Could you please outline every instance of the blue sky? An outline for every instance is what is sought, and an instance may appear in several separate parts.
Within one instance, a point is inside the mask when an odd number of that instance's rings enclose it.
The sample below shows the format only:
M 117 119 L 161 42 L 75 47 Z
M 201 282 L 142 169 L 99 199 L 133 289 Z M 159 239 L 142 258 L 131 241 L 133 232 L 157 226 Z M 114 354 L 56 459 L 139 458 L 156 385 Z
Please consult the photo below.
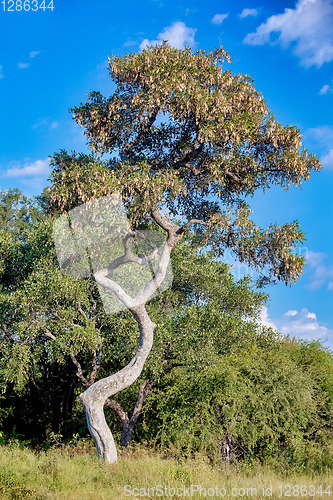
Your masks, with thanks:
M 297 125 L 303 135 L 303 145 L 321 158 L 324 170 L 314 174 L 302 187 L 286 191 L 276 188 L 255 196 L 252 205 L 255 221 L 264 226 L 274 221 L 280 224 L 297 219 L 306 233 L 307 242 L 295 250 L 306 255 L 308 264 L 302 277 L 291 287 L 279 284 L 267 289 L 270 295 L 269 308 L 262 313 L 263 321 L 293 335 L 306 339 L 327 339 L 326 345 L 333 347 L 333 231 L 333 212 L 331 200 L 333 179 L 333 0 L 301 0 L 297 2 L 286 0 L 246 0 L 237 2 L 148 0 L 115 2 L 110 0 L 78 1 L 53 0 L 53 9 L 31 11 L 37 0 L 28 11 L 0 11 L 0 137 L 0 188 L 5 189 L 17 187 L 28 196 L 39 194 L 46 184 L 49 173 L 49 156 L 61 149 L 87 151 L 82 129 L 74 123 L 67 109 L 87 99 L 85 95 L 94 90 L 109 95 L 114 91 L 106 67 L 109 54 L 121 55 L 141 50 L 145 45 L 167 39 L 177 49 L 189 45 L 195 50 L 203 49 L 208 51 L 222 44 L 231 55 L 233 72 L 253 75 L 257 91 L 261 92 L 278 120 L 284 125 Z M 234 270 L 236 278 L 250 270 L 235 265 Z

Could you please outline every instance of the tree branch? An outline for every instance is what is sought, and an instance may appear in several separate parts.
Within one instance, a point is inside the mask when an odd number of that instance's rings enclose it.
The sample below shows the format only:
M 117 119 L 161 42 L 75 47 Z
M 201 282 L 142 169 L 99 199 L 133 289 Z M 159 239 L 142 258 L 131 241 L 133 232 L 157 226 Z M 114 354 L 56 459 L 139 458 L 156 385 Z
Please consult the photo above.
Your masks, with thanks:
M 140 413 L 142 409 L 143 403 L 149 392 L 155 384 L 156 384 L 157 380 L 154 380 L 146 379 L 140 387 L 137 400 L 131 417 L 130 420 L 131 425 L 134 427 L 139 417 Z
M 53 340 L 56 340 L 56 337 L 44 326 L 42 327 L 44 331 L 44 335 L 48 337 Z
M 203 150 L 204 144 L 200 143 L 199 147 L 195 148 L 188 153 L 180 160 L 170 165 L 174 169 L 179 169 L 184 166 L 186 166 L 189 162 L 189 161 L 194 159 L 199 156 L 199 155 Z
M 158 225 L 168 232 L 169 237 L 176 235 L 177 231 L 179 230 L 179 226 L 178 226 L 171 221 L 165 217 L 164 218 L 158 210 L 153 210 L 151 213 L 153 218 Z
M 107 399 L 104 404 L 106 406 L 114 410 L 115 411 L 122 422 L 123 423 L 128 423 L 129 421 L 128 415 L 126 411 L 124 410 L 123 409 L 119 403 L 114 400 Z
M 120 159 L 124 162 L 128 160 L 128 156 L 129 150 L 135 146 L 143 139 L 146 137 L 152 125 L 155 121 L 160 110 L 159 106 L 156 106 L 154 111 L 150 117 L 147 121 L 142 120 L 142 114 L 139 118 L 140 126 L 140 131 L 136 138 L 126 144 L 122 149 L 120 155 Z
M 231 177 L 234 181 L 241 185 L 243 185 L 247 187 L 248 189 L 251 188 L 255 189 L 259 187 L 260 187 L 260 184 L 258 183 L 256 184 L 252 184 L 245 181 L 239 177 L 234 174 L 235 173 L 228 171 L 230 170 L 225 170 L 224 172 L 227 176 Z
M 200 135 L 200 130 L 198 124 L 196 127 L 196 135 L 193 142 L 193 149 L 186 154 L 183 158 L 174 163 L 169 166 L 174 169 L 179 169 L 184 166 L 189 162 L 194 159 L 198 157 L 199 155 L 203 150 L 204 146 L 204 142 L 200 141 L 199 137 Z
M 108 274 L 112 271 L 116 269 L 120 266 L 126 263 L 131 262 L 137 263 L 139 265 L 143 265 L 157 258 L 157 254 L 158 248 L 150 242 L 148 240 L 143 234 L 136 230 L 127 233 L 123 238 L 124 251 L 125 251 L 124 255 L 115 259 L 105 270 L 108 270 Z M 147 242 L 152 249 L 153 247 L 153 252 L 147 258 L 146 256 L 140 257 L 133 254 L 131 250 L 132 245 L 131 238 L 136 235 Z
M 71 359 L 74 364 L 75 364 L 77 368 L 77 372 L 76 374 L 77 376 L 81 381 L 84 387 L 88 387 L 91 385 L 88 381 L 84 376 L 83 374 L 81 365 L 73 354 L 70 354 Z
M 192 219 L 186 223 L 178 229 L 177 233 L 180 234 L 184 233 L 192 224 L 198 224 L 206 226 L 208 226 L 208 223 L 198 219 Z
M 128 244 L 129 234 L 125 235 L 124 242 L 125 254 L 117 259 L 111 264 L 108 267 L 94 273 L 93 277 L 98 284 L 110 290 L 124 303 L 127 308 L 131 310 L 139 305 L 145 304 L 151 297 L 164 280 L 170 260 L 170 252 L 175 245 L 181 240 L 182 234 L 177 233 L 179 226 L 162 216 L 157 209 L 152 212 L 153 219 L 163 228 L 167 230 L 168 234 L 168 238 L 163 247 L 159 263 L 156 272 L 150 281 L 139 290 L 134 299 L 130 296 L 114 281 L 107 276 L 113 268 L 117 267 L 122 264 L 128 262 L 136 262 L 142 265 L 153 259 L 154 255 L 157 255 L 157 246 L 148 258 L 144 256 L 140 258 L 133 255 Z
M 111 291 L 116 295 L 118 299 L 122 301 L 125 306 L 129 309 L 135 308 L 137 301 L 130 296 L 114 281 L 107 277 L 110 271 L 106 268 L 101 270 L 94 273 L 93 278 L 99 285 Z
M 92 371 L 89 378 L 89 385 L 91 385 L 95 382 L 96 376 L 101 364 L 101 363 L 102 343 L 100 341 L 100 343 L 97 348 L 97 349 L 94 353 L 94 355 L 92 363 Z
M 83 315 L 86 320 L 88 320 L 87 314 L 84 312 L 81 306 L 81 303 L 79 303 L 78 306 L 78 311 Z

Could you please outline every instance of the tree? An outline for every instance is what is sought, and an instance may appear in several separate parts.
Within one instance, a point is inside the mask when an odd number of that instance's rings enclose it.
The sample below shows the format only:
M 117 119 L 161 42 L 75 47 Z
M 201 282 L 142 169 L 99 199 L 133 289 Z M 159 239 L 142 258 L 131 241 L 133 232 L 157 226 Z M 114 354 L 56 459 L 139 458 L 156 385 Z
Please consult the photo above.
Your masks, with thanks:
M 16 189 L 11 189 L 7 191 L 0 190 L 0 269 L 1 289 L 7 292 L 14 291 L 22 280 L 33 270 L 34 258 L 38 258 L 45 250 L 42 233 L 37 237 L 35 230 L 36 225 L 42 220 L 43 216 L 40 206 L 42 202 L 43 195 L 35 203 L 24 196 Z
M 78 382 L 70 356 L 72 352 L 86 344 L 82 334 L 76 343 L 70 321 L 74 317 L 70 313 L 71 306 L 76 310 L 76 319 L 80 314 L 80 292 L 87 283 L 73 284 L 60 272 L 56 257 L 52 235 L 52 220 L 46 216 L 45 207 L 48 203 L 47 189 L 34 200 L 29 200 L 16 189 L 1 192 L 0 201 L 0 249 L 1 263 L 0 276 L 1 280 L 0 295 L 0 374 L 1 393 L 7 396 L 1 401 L 2 413 L 8 414 L 3 423 L 3 428 L 10 433 L 15 425 L 17 431 L 30 439 L 43 439 L 51 431 L 58 433 L 61 426 L 71 413 L 74 400 L 74 393 Z M 47 326 L 51 326 L 54 335 L 61 331 L 57 345 L 52 346 Z M 71 327 L 71 341 L 66 345 L 66 333 Z M 57 317 L 62 307 L 64 314 Z
M 90 146 L 96 154 L 115 153 L 120 156 L 104 161 L 82 155 L 69 157 L 64 151 L 54 155 L 50 212 L 64 214 L 95 199 L 118 193 L 126 211 L 131 228 L 123 236 L 124 254 L 93 273 L 94 278 L 101 288 L 112 291 L 120 302 L 128 308 L 137 322 L 140 334 L 139 346 L 131 362 L 118 372 L 94 383 L 80 396 L 86 415 L 89 429 L 95 441 L 99 455 L 111 463 L 117 460 L 116 449 L 104 416 L 103 407 L 108 398 L 131 384 L 139 377 L 153 344 L 153 334 L 156 324 L 150 320 L 145 307 L 165 278 L 172 250 L 190 228 L 194 228 L 194 243 L 211 248 L 218 259 L 228 247 L 241 262 L 246 262 L 262 272 L 261 283 L 279 280 L 290 284 L 300 276 L 304 262 L 304 258 L 291 252 L 304 236 L 297 221 L 279 226 L 272 224 L 264 231 L 251 220 L 251 211 L 246 201 L 258 189 L 265 190 L 275 183 L 287 189 L 292 185 L 299 185 L 310 177 L 311 171 L 320 169 L 319 160 L 305 150 L 300 151 L 301 135 L 296 127 L 279 125 L 247 75 L 234 75 L 220 65 L 230 58 L 222 47 L 210 52 L 173 49 L 165 42 L 159 46 L 145 48 L 142 52 L 109 59 L 110 76 L 117 86 L 114 96 L 105 99 L 99 92 L 91 92 L 87 102 L 71 109 L 76 121 L 84 127 Z M 153 278 L 132 297 L 112 279 L 111 273 L 122 264 L 133 263 L 142 266 L 154 260 L 154 252 L 136 256 L 130 237 L 142 238 L 142 230 L 148 222 L 168 234 Z
M 24 240 L 21 233 L 20 247 L 14 246 L 8 265 L 12 265 L 22 254 L 30 266 L 22 268 L 14 288 L 10 284 L 10 291 L 5 286 L 0 295 L 0 326 L 1 330 L 0 383 L 7 398 L 0 404 L 2 415 L 9 415 L 3 419 L 3 427 L 9 435 L 14 428 L 27 439 L 48 440 L 50 432 L 65 435 L 78 385 L 87 388 L 100 378 L 116 370 L 130 359 L 138 341 L 131 316 L 126 310 L 113 315 L 105 315 L 96 285 L 92 280 L 75 280 L 62 274 L 57 263 L 51 230 L 52 219 L 46 217 L 40 202 L 34 209 L 34 217 L 27 223 L 27 208 L 34 205 L 16 190 L 15 197 L 7 193 L 0 204 L 0 211 L 16 215 L 7 226 L 7 241 L 15 240 L 18 227 L 24 230 Z M 129 444 L 143 405 L 150 391 L 158 386 L 166 375 L 180 366 L 198 369 L 215 362 L 220 355 L 238 351 L 256 340 L 266 341 L 271 337 L 257 327 L 256 318 L 267 296 L 252 289 L 247 277 L 235 284 L 226 264 L 214 261 L 208 252 L 199 251 L 191 245 L 191 236 L 189 233 L 174 250 L 172 257 L 173 279 L 171 287 L 151 301 L 147 307 L 149 315 L 158 326 L 154 347 L 138 382 L 117 401 L 107 399 L 104 405 L 115 410 L 122 423 L 121 447 L 125 447 Z
M 167 375 L 181 366 L 185 370 L 201 370 L 205 367 L 220 362 L 221 358 L 231 353 L 239 352 L 256 342 L 260 345 L 269 345 L 277 340 L 276 334 L 258 323 L 260 312 L 267 299 L 267 295 L 252 288 L 249 277 L 245 277 L 241 280 L 235 283 L 226 263 L 215 262 L 209 254 L 200 254 L 198 250 L 191 247 L 189 237 L 185 238 L 175 248 L 171 257 L 173 273 L 173 282 L 170 288 L 146 305 L 149 315 L 158 326 L 155 335 L 154 345 L 140 377 L 125 394 L 121 393 L 116 400 L 106 400 L 105 405 L 116 412 L 122 424 L 121 446 L 125 448 L 131 442 L 132 434 L 142 410 L 145 400 L 153 388 L 157 390 Z M 118 342 L 108 347 L 106 356 L 112 361 L 122 350 L 129 360 L 138 340 L 126 330 L 118 329 L 117 334 Z M 104 358 L 99 375 L 107 374 L 106 370 L 111 368 Z M 125 411 L 131 407 L 131 412 Z M 106 336 L 105 343 L 109 342 Z

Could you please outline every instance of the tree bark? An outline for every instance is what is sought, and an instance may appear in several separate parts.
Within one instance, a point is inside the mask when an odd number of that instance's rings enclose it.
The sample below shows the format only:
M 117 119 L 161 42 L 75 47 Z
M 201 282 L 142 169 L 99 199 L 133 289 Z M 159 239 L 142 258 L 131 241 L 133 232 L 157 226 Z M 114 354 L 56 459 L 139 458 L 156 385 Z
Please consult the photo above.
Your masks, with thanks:
M 222 446 L 222 457 L 224 461 L 225 461 L 227 465 L 230 465 L 233 459 L 233 454 L 232 435 L 228 432 L 225 436 Z
M 97 448 L 98 456 L 110 463 L 115 463 L 117 460 L 117 451 L 112 434 L 106 422 L 103 409 L 106 400 L 111 396 L 131 385 L 140 375 L 153 344 L 153 334 L 156 324 L 151 321 L 144 306 L 140 305 L 130 309 L 138 324 L 140 333 L 140 339 L 138 349 L 129 364 L 117 373 L 98 381 L 93 384 L 83 393 L 79 397 L 82 403 L 86 416 L 88 427 Z
M 132 439 L 132 436 L 135 425 L 135 423 L 130 420 L 129 420 L 123 424 L 123 427 L 121 441 L 121 448 L 124 449 L 128 447 Z

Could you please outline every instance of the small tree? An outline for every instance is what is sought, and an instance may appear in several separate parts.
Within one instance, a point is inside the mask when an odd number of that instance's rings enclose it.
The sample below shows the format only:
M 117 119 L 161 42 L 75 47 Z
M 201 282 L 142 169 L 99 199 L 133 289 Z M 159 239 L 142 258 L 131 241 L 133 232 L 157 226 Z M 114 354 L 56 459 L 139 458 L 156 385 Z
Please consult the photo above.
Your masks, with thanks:
M 132 312 L 140 331 L 139 346 L 131 362 L 117 373 L 94 383 L 80 397 L 85 410 L 89 428 L 100 456 L 111 462 L 116 461 L 117 455 L 112 436 L 104 418 L 103 407 L 106 399 L 132 384 L 139 376 L 153 344 L 153 333 L 156 326 L 148 316 L 145 305 L 164 280 L 172 250 L 189 228 L 193 228 L 195 244 L 212 248 L 216 258 L 222 256 L 226 248 L 230 248 L 236 258 L 261 271 L 261 283 L 279 280 L 291 285 L 302 272 L 304 258 L 291 252 L 304 236 L 297 221 L 279 226 L 275 224 L 263 230 L 251 220 L 251 211 L 246 201 L 258 189 L 265 190 L 275 183 L 287 189 L 309 178 L 311 171 L 320 169 L 319 159 L 300 149 L 301 134 L 295 126 L 283 126 L 276 121 L 259 92 L 254 89 L 251 78 L 245 75 L 234 75 L 220 65 L 230 58 L 222 47 L 210 52 L 173 49 L 165 41 L 161 46 L 149 47 L 139 53 L 109 59 L 110 76 L 117 86 L 115 93 L 108 99 L 93 91 L 86 102 L 72 109 L 76 122 L 84 126 L 90 147 L 98 154 L 115 153 L 119 156 L 105 162 L 81 155 L 69 157 L 64 151 L 55 155 L 53 161 L 53 186 L 51 194 L 50 211 L 64 213 L 91 200 L 115 193 L 119 194 L 126 210 L 131 229 L 123 236 L 124 255 L 94 273 L 94 278 L 101 287 L 111 291 Z M 131 262 L 144 266 L 153 254 L 137 256 L 129 244 L 129 236 L 138 236 L 147 223 L 165 231 L 167 237 L 153 278 L 132 297 L 112 279 L 111 272 L 119 266 Z

